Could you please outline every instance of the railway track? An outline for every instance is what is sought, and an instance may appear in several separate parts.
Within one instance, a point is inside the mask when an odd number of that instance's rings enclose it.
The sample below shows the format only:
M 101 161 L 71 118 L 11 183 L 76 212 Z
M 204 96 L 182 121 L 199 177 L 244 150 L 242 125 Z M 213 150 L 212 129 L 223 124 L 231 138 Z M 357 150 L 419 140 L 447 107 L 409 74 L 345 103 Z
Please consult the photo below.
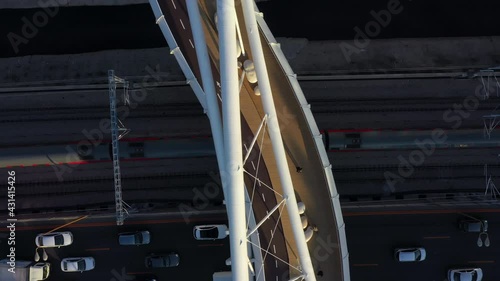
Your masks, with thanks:
M 312 112 L 319 115 L 328 114 L 376 113 L 390 113 L 405 112 L 409 113 L 436 112 L 444 112 L 453 108 L 453 104 L 461 104 L 464 99 L 450 98 L 437 98 L 435 99 L 400 99 L 368 100 L 364 99 L 356 100 L 318 99 L 312 99 L 308 100 L 311 105 Z M 109 117 L 109 107 L 105 106 L 95 107 L 57 107 L 44 106 L 37 108 L 27 108 L 5 109 L 0 112 L 0 123 L 23 122 L 38 122 L 64 120 L 97 120 Z M 136 119 L 143 118 L 153 118 L 206 117 L 198 102 L 188 103 L 150 104 L 140 104 L 136 109 L 130 109 L 126 107 L 119 107 L 118 114 L 124 115 L 128 118 Z M 482 112 L 486 115 L 496 110 L 500 102 L 497 102 L 493 99 L 486 102 L 480 103 L 478 107 L 475 111 Z

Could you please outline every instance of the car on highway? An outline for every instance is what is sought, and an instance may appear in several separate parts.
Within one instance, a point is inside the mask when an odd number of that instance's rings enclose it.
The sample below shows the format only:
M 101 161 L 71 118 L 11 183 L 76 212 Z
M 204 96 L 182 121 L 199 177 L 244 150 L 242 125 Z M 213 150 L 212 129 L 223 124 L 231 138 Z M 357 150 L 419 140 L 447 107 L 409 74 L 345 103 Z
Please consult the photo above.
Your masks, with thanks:
M 448 281 L 481 281 L 483 276 L 483 273 L 481 268 L 467 268 L 463 269 L 450 269 L 448 272 Z
M 459 227 L 462 231 L 467 232 L 487 232 L 488 228 L 488 221 L 486 220 L 463 220 L 459 222 Z
M 425 249 L 421 247 L 416 247 L 418 248 L 399 248 L 394 250 L 395 259 L 399 262 L 419 262 L 425 260 L 426 256 L 426 251 Z
M 87 271 L 91 270 L 95 268 L 95 261 L 93 257 L 76 257 L 74 258 L 64 258 L 61 262 L 61 270 L 64 272 L 80 272 Z
M 146 245 L 150 243 L 150 232 L 148 231 L 138 231 L 134 232 L 130 232 L 120 233 L 119 236 L 119 244 L 122 245 Z
M 35 241 L 36 246 L 40 248 L 46 248 L 66 246 L 71 245 L 73 242 L 73 236 L 71 232 L 65 231 L 67 232 L 62 232 L 42 233 L 37 235 Z
M 174 267 L 178 266 L 180 261 L 179 255 L 176 253 L 170 253 L 168 254 L 151 254 L 145 258 L 145 264 L 147 268 L 157 268 Z
M 219 224 L 221 225 L 205 225 L 195 226 L 193 230 L 193 234 L 195 239 L 198 240 L 209 240 L 224 239 L 228 234 L 228 229 L 226 225 Z

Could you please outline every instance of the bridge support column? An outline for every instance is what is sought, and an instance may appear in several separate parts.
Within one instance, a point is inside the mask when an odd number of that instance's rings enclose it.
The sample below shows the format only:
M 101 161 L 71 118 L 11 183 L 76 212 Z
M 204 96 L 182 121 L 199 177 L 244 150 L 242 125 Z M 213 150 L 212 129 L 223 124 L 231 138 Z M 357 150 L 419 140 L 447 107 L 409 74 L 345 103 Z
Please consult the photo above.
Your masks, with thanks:
M 242 281 L 248 281 L 249 277 L 246 229 L 245 196 L 243 172 L 243 160 L 241 126 L 241 121 L 237 57 L 236 34 L 236 24 L 234 0 L 217 0 L 217 8 L 219 31 L 220 63 L 224 133 L 224 143 L 226 155 L 225 160 L 225 174 L 222 174 L 222 181 L 227 182 L 226 199 L 226 205 L 228 213 L 230 231 L 231 257 L 231 261 L 233 280 Z

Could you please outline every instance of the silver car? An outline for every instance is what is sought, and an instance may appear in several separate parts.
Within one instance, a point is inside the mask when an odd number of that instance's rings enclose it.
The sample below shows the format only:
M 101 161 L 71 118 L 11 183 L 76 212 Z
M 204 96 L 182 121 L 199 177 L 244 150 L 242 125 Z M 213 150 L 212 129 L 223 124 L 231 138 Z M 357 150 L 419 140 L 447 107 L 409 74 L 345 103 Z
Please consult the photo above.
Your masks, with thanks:
M 468 268 L 464 269 L 450 269 L 448 272 L 448 281 L 481 281 L 483 276 L 482 269 L 480 268 Z
M 35 240 L 36 246 L 40 248 L 45 248 L 58 247 L 71 245 L 73 242 L 73 236 L 71 232 L 65 231 L 67 232 L 60 232 L 44 233 L 38 234 Z
M 420 247 L 418 248 L 400 248 L 395 250 L 395 259 L 399 262 L 419 262 L 425 260 L 426 256 L 426 251 L 424 248 Z
M 64 258 L 61 262 L 61 270 L 64 272 L 80 272 L 87 271 L 91 270 L 95 268 L 95 261 L 93 257 L 77 257 L 75 258 Z

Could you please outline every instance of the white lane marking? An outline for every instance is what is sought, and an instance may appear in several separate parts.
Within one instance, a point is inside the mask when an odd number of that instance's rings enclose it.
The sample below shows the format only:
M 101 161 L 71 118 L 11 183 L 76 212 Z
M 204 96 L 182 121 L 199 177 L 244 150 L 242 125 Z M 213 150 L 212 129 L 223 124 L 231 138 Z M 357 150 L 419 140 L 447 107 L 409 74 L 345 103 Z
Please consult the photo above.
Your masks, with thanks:
M 176 4 L 175 6 L 174 0 L 171 0 L 172 4 L 174 8 L 175 10 L 176 8 Z
M 265 198 L 264 192 L 263 194 L 262 192 L 262 196 L 264 203 L 266 201 Z
M 273 245 L 273 250 L 276 255 L 276 248 L 274 244 Z
M 251 163 L 253 167 L 254 170 L 256 170 L 256 168 L 253 161 L 251 161 Z
M 189 41 L 193 49 L 195 48 L 190 38 Z
M 248 149 L 245 143 L 243 143 L 244 147 L 246 151 L 247 153 L 248 151 Z
M 182 19 L 179 19 L 179 20 L 181 24 L 183 29 L 185 30 L 186 29 L 183 23 Z
M 278 267 L 278 263 L 276 259 L 275 260 L 275 265 L 277 269 Z
M 276 276 L 276 281 L 278 281 L 278 276 Z
M 261 186 L 261 182 L 259 178 L 258 180 L 259 188 Z

